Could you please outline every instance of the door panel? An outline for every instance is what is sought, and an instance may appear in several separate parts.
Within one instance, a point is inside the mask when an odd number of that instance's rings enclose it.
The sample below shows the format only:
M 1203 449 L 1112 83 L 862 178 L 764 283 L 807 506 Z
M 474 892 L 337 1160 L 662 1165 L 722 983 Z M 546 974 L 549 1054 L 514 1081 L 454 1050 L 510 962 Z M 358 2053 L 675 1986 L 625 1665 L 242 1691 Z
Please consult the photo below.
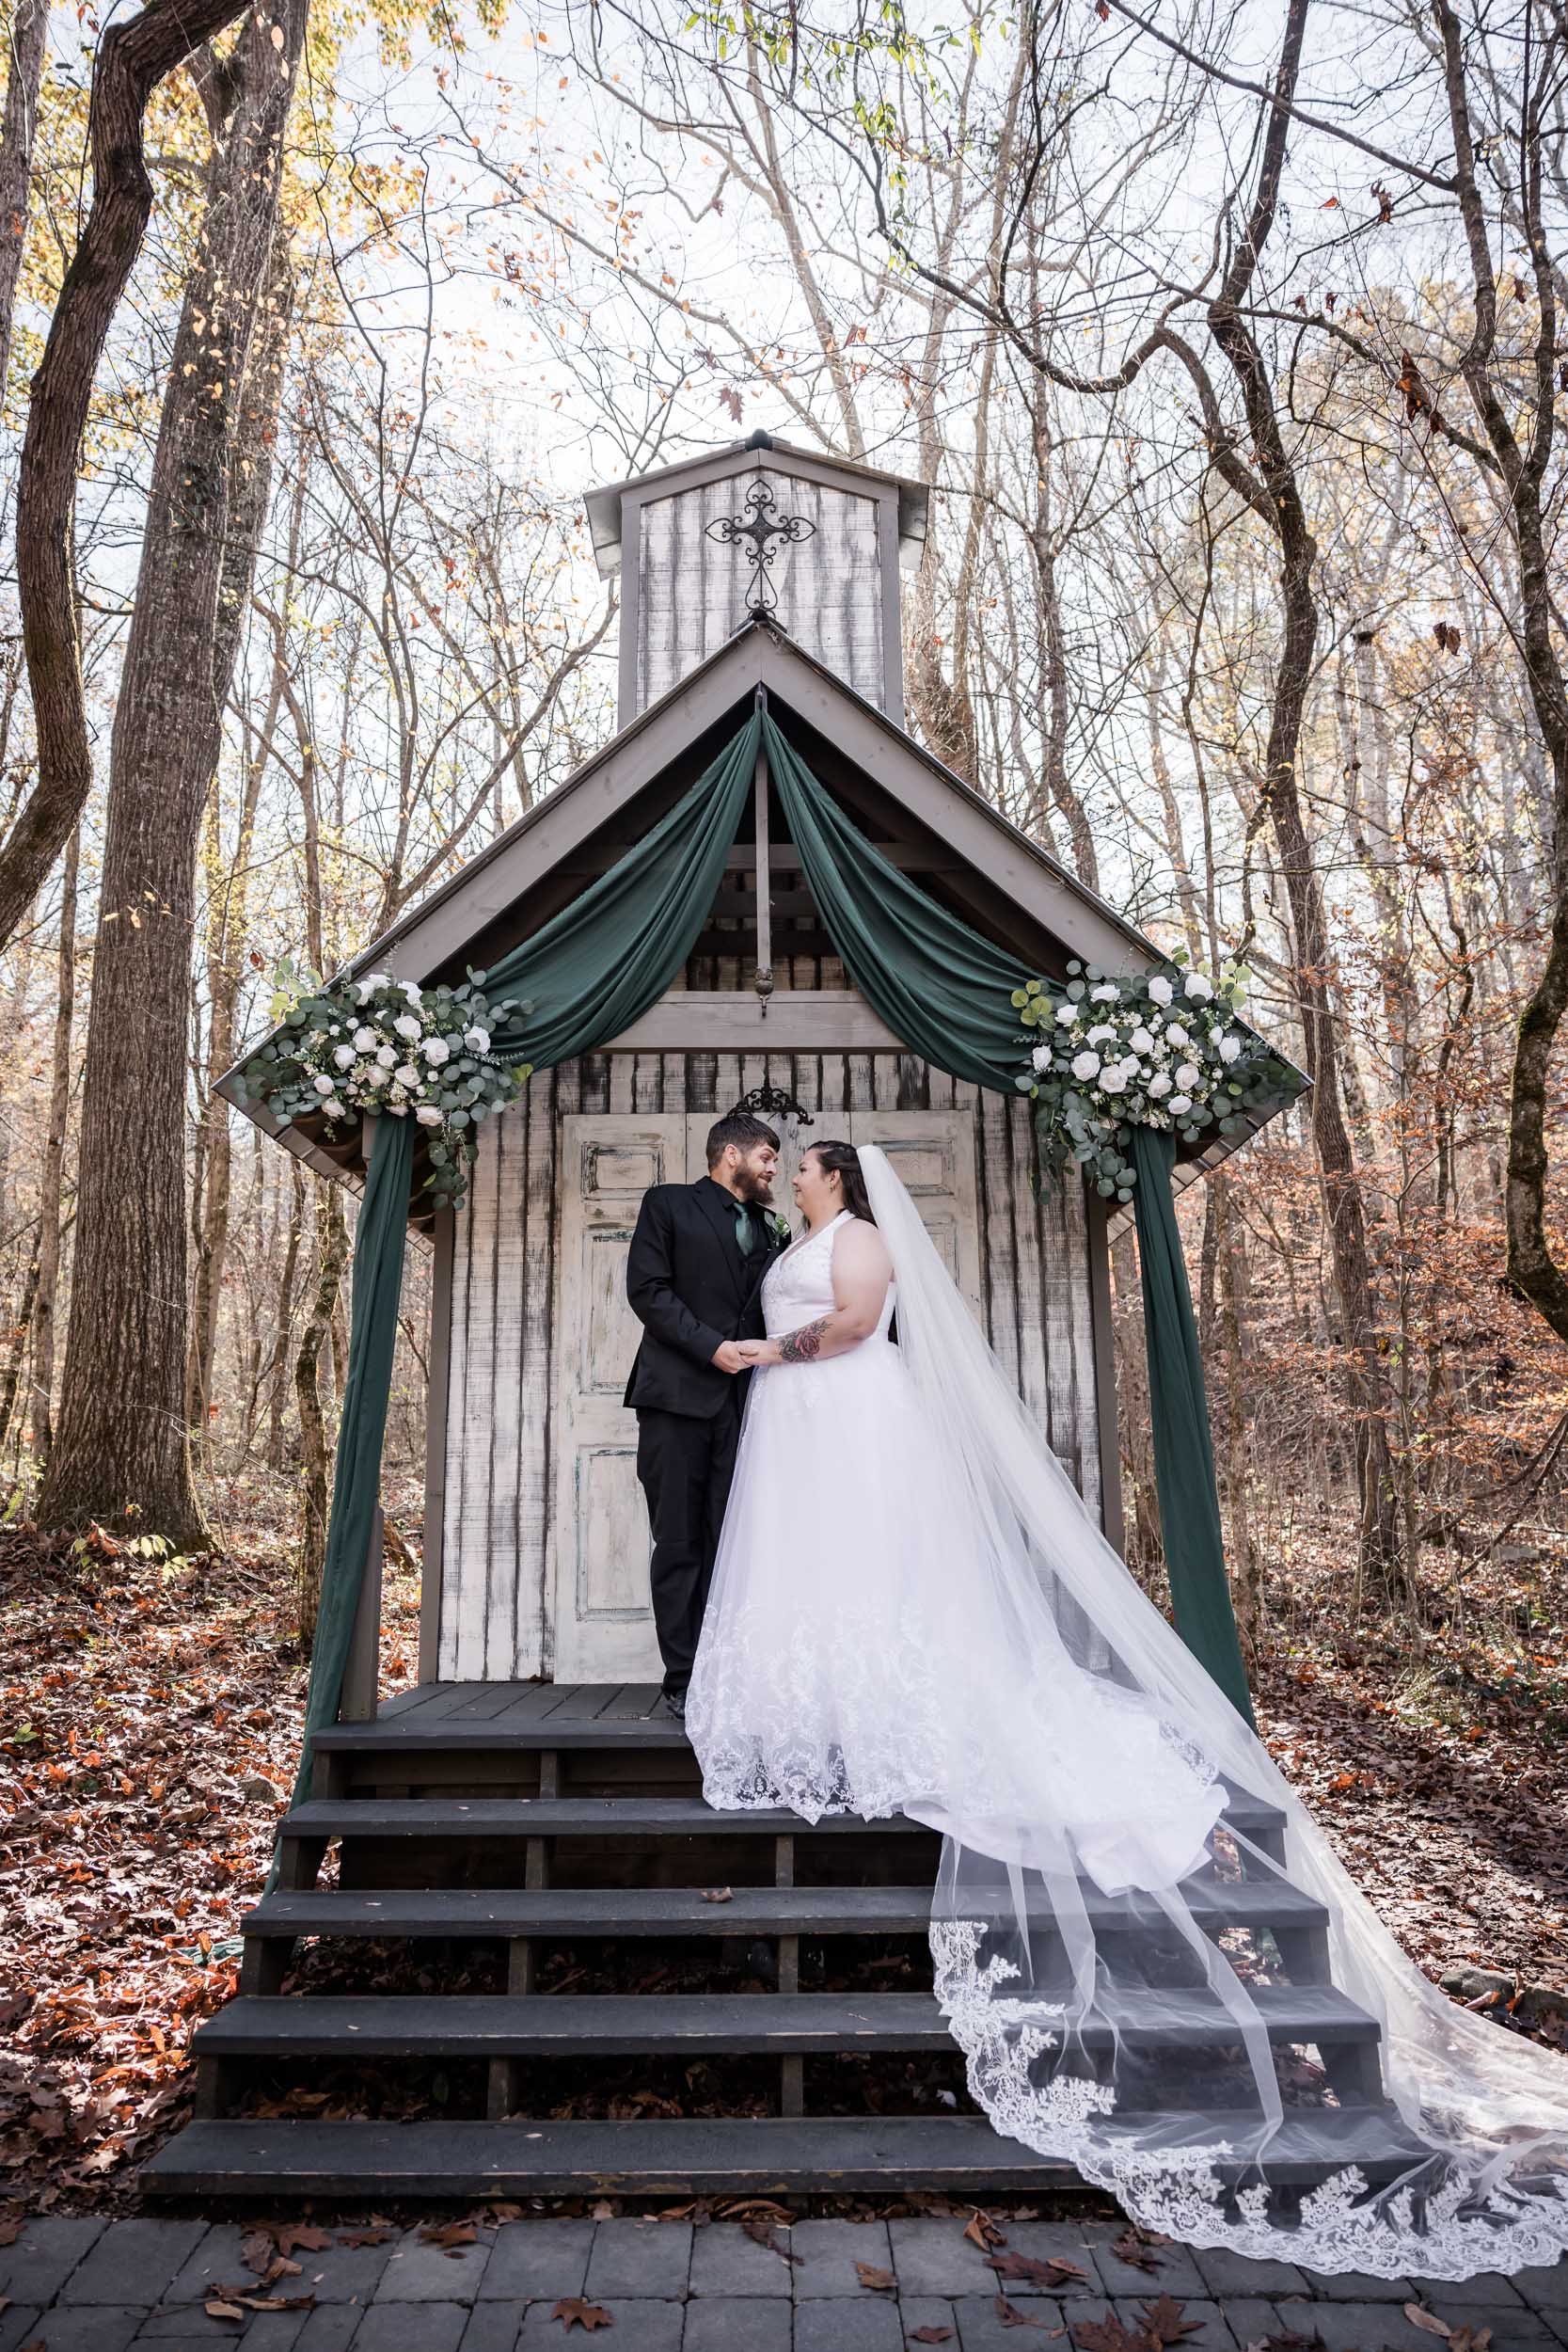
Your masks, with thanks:
M 635 1681 L 658 1678 L 660 1666 L 648 1599 L 648 1522 L 636 1474 L 637 1420 L 621 1402 L 641 1329 L 626 1298 L 626 1259 L 643 1193 L 651 1184 L 686 1180 L 686 1115 L 602 1115 L 566 1117 L 562 1122 L 562 1199 L 555 1329 L 555 1409 L 552 1438 L 555 1677 L 560 1680 Z
M 976 1182 L 974 1114 L 972 1108 L 930 1111 L 856 1110 L 849 1114 L 849 1139 L 858 1147 L 870 1143 L 880 1147 L 910 1193 L 959 1290 L 983 1327 Z

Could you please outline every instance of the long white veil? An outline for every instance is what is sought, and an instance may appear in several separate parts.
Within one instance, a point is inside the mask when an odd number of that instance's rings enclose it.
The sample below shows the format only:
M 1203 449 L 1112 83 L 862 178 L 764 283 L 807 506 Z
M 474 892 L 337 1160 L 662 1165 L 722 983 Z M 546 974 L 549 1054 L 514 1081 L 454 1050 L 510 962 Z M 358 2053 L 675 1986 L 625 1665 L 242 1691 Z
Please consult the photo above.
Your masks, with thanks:
M 955 1786 L 912 1811 L 944 1834 L 930 1931 L 937 1995 L 966 2060 L 971 2091 L 998 2129 L 1104 2185 L 1139 2222 L 1186 2241 L 1338 2269 L 1452 2278 L 1552 2261 L 1568 2246 L 1568 2066 L 1553 2054 L 1455 2006 L 1408 1961 L 1340 1866 L 1269 1756 L 1109 1547 L 984 1338 L 884 1152 L 865 1145 L 858 1152 L 871 1205 L 894 1263 L 899 1350 L 925 1405 L 942 1477 L 962 1507 L 977 1621 L 1006 1626 L 1010 1666 L 988 1739 L 1005 1760 L 974 1789 Z

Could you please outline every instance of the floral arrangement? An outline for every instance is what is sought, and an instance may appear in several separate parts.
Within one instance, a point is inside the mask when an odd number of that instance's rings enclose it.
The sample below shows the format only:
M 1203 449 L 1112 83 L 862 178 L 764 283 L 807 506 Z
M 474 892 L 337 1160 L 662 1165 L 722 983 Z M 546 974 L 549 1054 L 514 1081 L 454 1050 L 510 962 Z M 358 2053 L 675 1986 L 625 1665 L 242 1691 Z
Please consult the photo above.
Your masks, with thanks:
M 1081 1164 L 1102 1197 L 1130 1201 L 1136 1178 L 1128 1155 L 1133 1126 L 1152 1126 L 1196 1140 L 1208 1126 L 1234 1134 L 1247 1114 L 1277 1108 L 1301 1084 L 1294 1070 L 1239 1020 L 1248 976 L 1244 966 L 1227 966 L 1213 982 L 1178 951 L 1165 968 L 1135 977 L 1108 975 L 1097 966 L 1069 961 L 1068 982 L 1060 989 L 1033 978 L 1012 994 L 1029 1054 L 1016 1084 L 1035 1101 L 1042 1158 L 1052 1167 Z
M 531 1008 L 513 1000 L 488 1001 L 483 993 L 484 972 L 471 970 L 465 984 L 426 989 L 379 973 L 325 989 L 310 975 L 298 978 L 285 967 L 272 1004 L 278 1032 L 245 1067 L 245 1084 L 253 1100 L 265 1100 L 277 1117 L 293 1121 L 316 1114 L 333 1127 L 350 1125 L 368 1116 L 412 1117 L 428 1135 L 429 1170 L 423 1189 L 440 1207 L 460 1201 L 477 1148 L 477 1122 L 513 1102 L 531 1073 L 531 1064 L 505 1059 L 492 1045 L 501 1021 Z

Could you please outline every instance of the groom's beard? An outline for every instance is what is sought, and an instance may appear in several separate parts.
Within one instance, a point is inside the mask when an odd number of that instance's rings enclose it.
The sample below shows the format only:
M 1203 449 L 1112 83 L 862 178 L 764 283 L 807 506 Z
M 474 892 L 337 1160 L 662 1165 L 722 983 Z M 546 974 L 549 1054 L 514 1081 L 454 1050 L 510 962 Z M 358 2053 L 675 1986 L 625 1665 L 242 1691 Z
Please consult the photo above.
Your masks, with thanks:
M 755 1202 L 765 1207 L 771 1204 L 772 1180 L 770 1176 L 759 1176 L 744 1168 L 736 1171 L 735 1187 L 741 1198 L 750 1202 Z

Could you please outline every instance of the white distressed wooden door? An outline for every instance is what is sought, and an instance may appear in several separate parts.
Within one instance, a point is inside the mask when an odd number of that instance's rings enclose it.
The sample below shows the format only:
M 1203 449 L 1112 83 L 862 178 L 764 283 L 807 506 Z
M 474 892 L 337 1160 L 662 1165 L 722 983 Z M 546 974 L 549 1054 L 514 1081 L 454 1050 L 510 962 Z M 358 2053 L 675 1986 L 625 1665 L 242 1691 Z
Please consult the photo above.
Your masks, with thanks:
M 562 1120 L 552 1454 L 555 1678 L 560 1681 L 657 1681 L 661 1668 L 649 1601 L 649 1536 L 645 1508 L 636 1476 L 637 1419 L 621 1401 L 642 1330 L 626 1297 L 626 1256 L 643 1193 L 652 1184 L 686 1181 L 688 1119 L 676 1114 L 568 1116 Z
M 974 1111 L 972 1106 L 948 1110 L 909 1111 L 857 1109 L 848 1114 L 849 1142 L 880 1146 L 912 1198 L 957 1285 L 984 1328 L 980 1286 L 980 1239 L 978 1231 Z

